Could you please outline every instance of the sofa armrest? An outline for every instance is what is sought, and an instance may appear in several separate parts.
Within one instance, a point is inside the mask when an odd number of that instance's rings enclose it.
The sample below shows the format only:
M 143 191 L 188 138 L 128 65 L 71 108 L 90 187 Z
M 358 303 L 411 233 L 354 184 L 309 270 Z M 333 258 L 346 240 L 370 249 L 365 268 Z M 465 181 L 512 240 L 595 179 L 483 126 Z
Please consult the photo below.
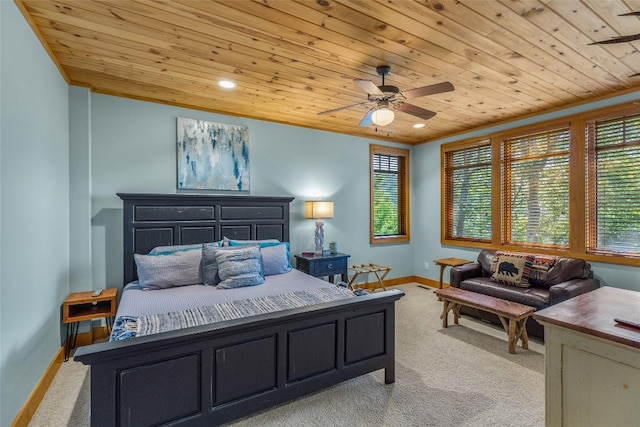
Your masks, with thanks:
M 596 289 L 600 286 L 598 279 L 590 278 L 585 279 L 574 279 L 557 284 L 550 287 L 550 304 L 553 305 L 577 296 Z
M 482 276 L 482 269 L 480 264 L 476 262 L 477 263 L 471 263 L 465 264 L 451 268 L 450 273 L 450 286 L 455 287 L 460 287 L 460 283 L 465 280 L 470 278 Z

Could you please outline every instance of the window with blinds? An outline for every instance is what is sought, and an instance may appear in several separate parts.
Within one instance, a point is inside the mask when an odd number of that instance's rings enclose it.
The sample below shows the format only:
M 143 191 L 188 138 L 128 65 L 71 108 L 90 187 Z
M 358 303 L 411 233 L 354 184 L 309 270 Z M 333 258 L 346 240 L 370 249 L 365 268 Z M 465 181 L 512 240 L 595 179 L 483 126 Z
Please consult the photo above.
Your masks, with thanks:
M 492 237 L 491 192 L 491 146 L 490 141 L 485 141 L 475 146 L 452 150 L 445 153 L 444 158 L 444 201 L 445 235 L 447 239 L 490 242 Z
M 408 150 L 404 150 L 372 145 L 370 150 L 371 154 L 371 243 L 388 243 L 394 241 L 405 241 L 409 240 L 408 191 Z
M 586 130 L 587 160 L 587 251 L 592 253 L 617 254 L 636 256 L 640 255 L 640 113 L 588 122 Z
M 568 126 L 541 132 L 513 137 L 502 140 L 502 210 L 503 243 L 547 246 L 552 247 L 567 247 L 569 243 L 569 161 L 570 131 Z

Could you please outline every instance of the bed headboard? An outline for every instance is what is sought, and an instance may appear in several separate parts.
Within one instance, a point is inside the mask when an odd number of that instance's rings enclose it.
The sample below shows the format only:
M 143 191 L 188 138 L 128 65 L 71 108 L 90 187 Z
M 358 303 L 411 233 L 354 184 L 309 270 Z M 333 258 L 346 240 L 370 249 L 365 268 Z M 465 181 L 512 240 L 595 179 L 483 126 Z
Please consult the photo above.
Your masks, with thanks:
M 217 241 L 225 237 L 242 240 L 275 238 L 284 241 L 289 241 L 289 207 L 293 197 L 234 196 L 216 195 L 168 194 L 144 194 L 116 193 L 123 201 L 124 259 L 124 285 L 138 278 L 133 254 L 145 254 L 157 246 L 190 244 Z

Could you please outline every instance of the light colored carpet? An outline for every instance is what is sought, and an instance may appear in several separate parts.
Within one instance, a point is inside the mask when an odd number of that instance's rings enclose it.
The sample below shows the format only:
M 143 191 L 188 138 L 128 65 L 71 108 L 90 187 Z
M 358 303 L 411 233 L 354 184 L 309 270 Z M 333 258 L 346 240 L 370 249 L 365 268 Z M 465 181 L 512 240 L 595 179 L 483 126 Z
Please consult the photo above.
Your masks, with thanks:
M 507 353 L 506 332 L 491 325 L 464 316 L 458 325 L 443 329 L 439 318 L 442 306 L 432 291 L 413 284 L 399 286 L 407 294 L 397 303 L 396 362 L 396 383 L 389 385 L 384 384 L 384 372 L 380 371 L 360 377 L 232 423 L 233 427 L 258 426 L 402 426 L 534 427 L 544 425 L 544 344 L 530 339 L 529 351 L 518 347 L 516 355 Z M 89 425 L 89 377 L 87 367 L 71 361 L 63 364 L 29 425 L 33 427 L 73 426 L 82 427 Z

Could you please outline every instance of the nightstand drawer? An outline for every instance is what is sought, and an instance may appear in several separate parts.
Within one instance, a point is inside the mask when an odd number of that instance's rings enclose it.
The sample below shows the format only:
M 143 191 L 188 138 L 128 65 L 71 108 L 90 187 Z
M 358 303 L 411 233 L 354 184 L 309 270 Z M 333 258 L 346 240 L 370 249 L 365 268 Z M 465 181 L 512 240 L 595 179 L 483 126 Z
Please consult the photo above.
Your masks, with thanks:
M 343 281 L 348 281 L 347 270 L 348 272 L 348 259 L 351 255 L 340 253 L 323 256 L 305 255 L 295 255 L 297 269 L 315 277 L 319 277 L 328 276 L 331 283 L 334 283 L 334 275 L 340 275 Z
M 332 259 L 328 260 L 318 261 L 312 264 L 312 270 L 311 274 L 315 276 L 326 276 L 336 274 L 341 274 L 347 267 L 347 258 L 343 258 L 341 259 Z

